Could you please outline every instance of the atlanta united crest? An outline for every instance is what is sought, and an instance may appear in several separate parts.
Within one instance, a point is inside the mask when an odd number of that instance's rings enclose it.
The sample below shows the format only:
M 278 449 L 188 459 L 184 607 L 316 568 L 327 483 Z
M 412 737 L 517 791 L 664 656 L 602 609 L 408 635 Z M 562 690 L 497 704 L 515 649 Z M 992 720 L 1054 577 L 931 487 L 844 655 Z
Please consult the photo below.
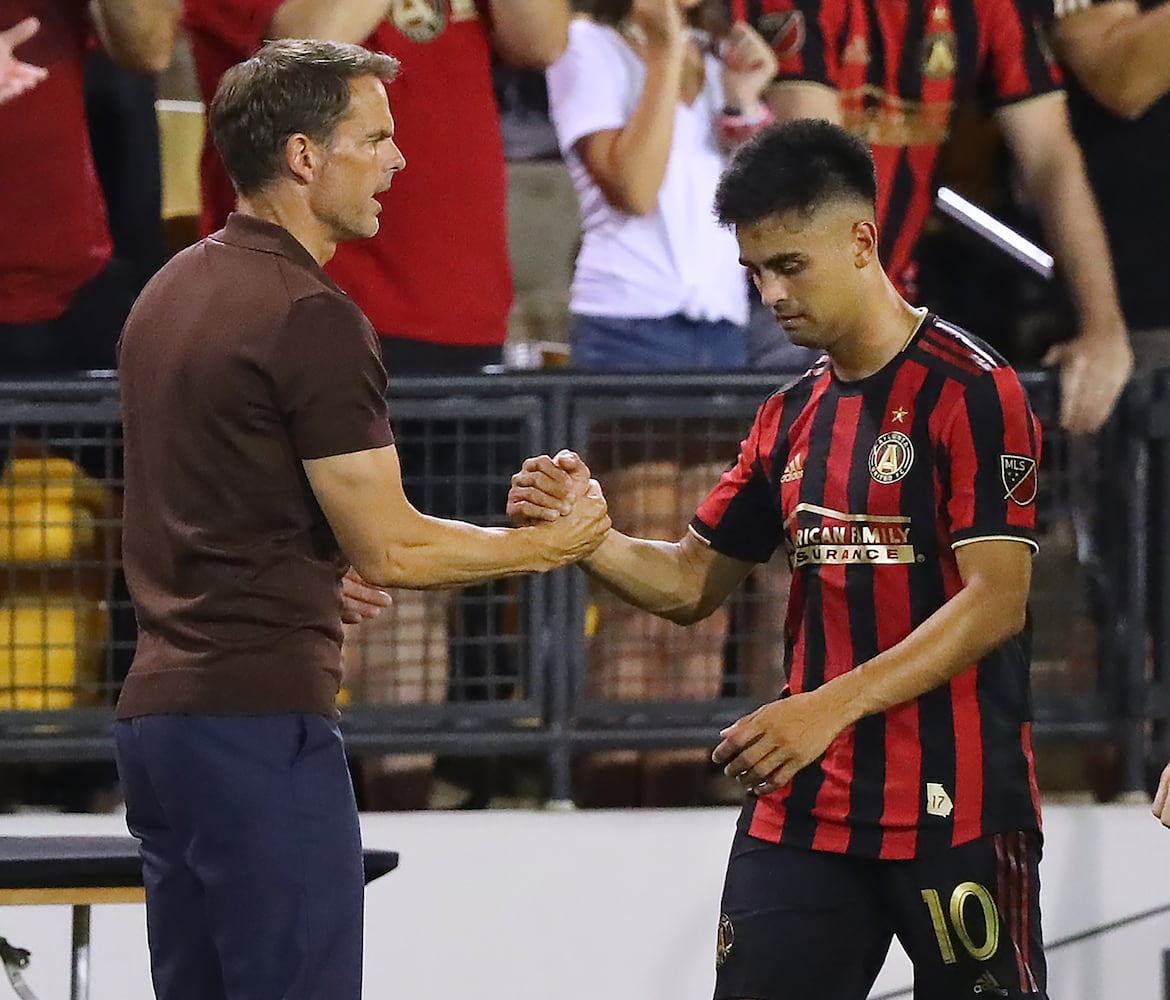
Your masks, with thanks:
M 389 15 L 395 26 L 400 32 L 413 42 L 424 43 L 432 41 L 442 33 L 447 24 L 447 15 L 446 0 L 391 0 Z
M 914 457 L 913 444 L 904 433 L 893 431 L 881 435 L 874 444 L 869 455 L 869 470 L 873 480 L 882 484 L 891 484 L 899 481 L 907 475 L 913 465 Z
M 732 922 L 726 914 L 721 914 L 718 928 L 716 958 L 716 969 L 721 968 L 727 959 L 733 947 L 734 941 L 734 931 Z
M 1037 479 L 1035 459 L 1029 456 L 1010 454 L 1003 454 L 1000 459 L 1001 469 L 1001 479 L 1005 489 L 1004 499 L 1021 506 L 1027 506 L 1033 503 L 1037 494 Z

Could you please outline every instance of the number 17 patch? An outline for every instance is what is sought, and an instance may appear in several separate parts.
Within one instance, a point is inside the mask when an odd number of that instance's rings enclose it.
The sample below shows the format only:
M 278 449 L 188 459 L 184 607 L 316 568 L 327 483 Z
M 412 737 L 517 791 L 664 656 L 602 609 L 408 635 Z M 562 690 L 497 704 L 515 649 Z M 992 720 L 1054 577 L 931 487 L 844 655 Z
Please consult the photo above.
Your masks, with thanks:
M 1032 457 L 1014 454 L 1002 454 L 1001 459 L 1001 478 L 1006 491 L 1003 499 L 1008 500 L 1020 506 L 1027 506 L 1034 502 L 1037 492 L 1036 460 Z

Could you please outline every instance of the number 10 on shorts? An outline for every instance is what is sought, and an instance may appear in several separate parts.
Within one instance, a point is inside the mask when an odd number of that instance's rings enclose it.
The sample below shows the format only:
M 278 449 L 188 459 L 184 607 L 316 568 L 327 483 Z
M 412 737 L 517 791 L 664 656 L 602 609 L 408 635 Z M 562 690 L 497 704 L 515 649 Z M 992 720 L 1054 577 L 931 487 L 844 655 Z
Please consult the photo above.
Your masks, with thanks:
M 999 941 L 999 914 L 994 900 L 986 888 L 978 883 L 967 881 L 956 886 L 949 901 L 949 920 L 936 889 L 925 889 L 920 892 L 929 912 L 944 964 L 953 964 L 957 961 L 951 929 L 967 953 L 977 962 L 984 962 L 996 953 Z M 982 912 L 984 924 L 983 943 L 977 944 L 968 926 L 967 905 L 970 900 L 975 900 Z

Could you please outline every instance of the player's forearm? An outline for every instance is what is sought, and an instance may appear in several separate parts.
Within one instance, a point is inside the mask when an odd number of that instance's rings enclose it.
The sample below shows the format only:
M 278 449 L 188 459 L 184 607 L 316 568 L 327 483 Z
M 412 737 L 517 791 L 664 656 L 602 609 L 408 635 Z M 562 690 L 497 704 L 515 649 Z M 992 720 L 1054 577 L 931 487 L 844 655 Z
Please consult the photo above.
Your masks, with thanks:
M 417 514 L 417 521 L 396 532 L 354 566 L 364 579 L 377 586 L 419 590 L 466 586 L 505 576 L 550 570 L 560 564 L 537 534 L 542 528 L 489 528 Z
M 504 61 L 515 66 L 536 69 L 545 69 L 558 59 L 567 46 L 570 12 L 568 0 L 491 0 L 494 48 Z
M 1023 629 L 1025 624 L 1026 601 L 1012 589 L 968 585 L 901 642 L 818 689 L 817 695 L 835 700 L 836 714 L 847 726 L 866 716 L 877 714 L 914 699 L 948 682 Z
M 132 71 L 153 74 L 161 72 L 170 64 L 181 10 L 181 0 L 92 0 L 90 8 L 99 37 L 107 53 L 119 66 Z
M 386 16 L 389 4 L 387 0 L 286 0 L 273 16 L 267 34 L 272 37 L 318 38 L 355 44 L 363 43 Z
M 1064 274 L 1077 309 L 1082 335 L 1124 339 L 1125 331 L 1105 229 L 1085 172 L 1079 148 L 1069 132 L 1062 140 L 1063 148 L 1047 148 L 1033 161 L 1021 161 L 1023 180 L 1038 209 L 1055 258 Z
M 686 571 L 687 564 L 680 543 L 633 538 L 611 529 L 602 544 L 590 557 L 579 564 L 588 574 L 629 604 L 678 624 L 690 624 L 702 617 L 700 606 L 701 599 Z

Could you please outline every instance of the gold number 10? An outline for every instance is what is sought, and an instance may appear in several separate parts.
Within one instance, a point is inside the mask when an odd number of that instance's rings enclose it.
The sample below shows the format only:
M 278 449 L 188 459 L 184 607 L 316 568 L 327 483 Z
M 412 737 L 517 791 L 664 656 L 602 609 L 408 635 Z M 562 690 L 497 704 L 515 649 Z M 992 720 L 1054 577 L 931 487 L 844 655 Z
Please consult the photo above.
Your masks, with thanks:
M 964 882 L 957 886 L 951 896 L 949 908 L 950 924 L 963 947 L 974 960 L 982 962 L 994 955 L 998 947 L 999 929 L 999 914 L 995 903 L 987 889 L 975 882 Z M 932 889 L 921 890 L 922 897 L 928 908 L 944 964 L 955 964 L 956 957 L 948 923 L 937 891 Z M 973 897 L 977 900 L 982 910 L 985 924 L 985 942 L 977 947 L 967 927 L 964 909 L 966 902 Z

